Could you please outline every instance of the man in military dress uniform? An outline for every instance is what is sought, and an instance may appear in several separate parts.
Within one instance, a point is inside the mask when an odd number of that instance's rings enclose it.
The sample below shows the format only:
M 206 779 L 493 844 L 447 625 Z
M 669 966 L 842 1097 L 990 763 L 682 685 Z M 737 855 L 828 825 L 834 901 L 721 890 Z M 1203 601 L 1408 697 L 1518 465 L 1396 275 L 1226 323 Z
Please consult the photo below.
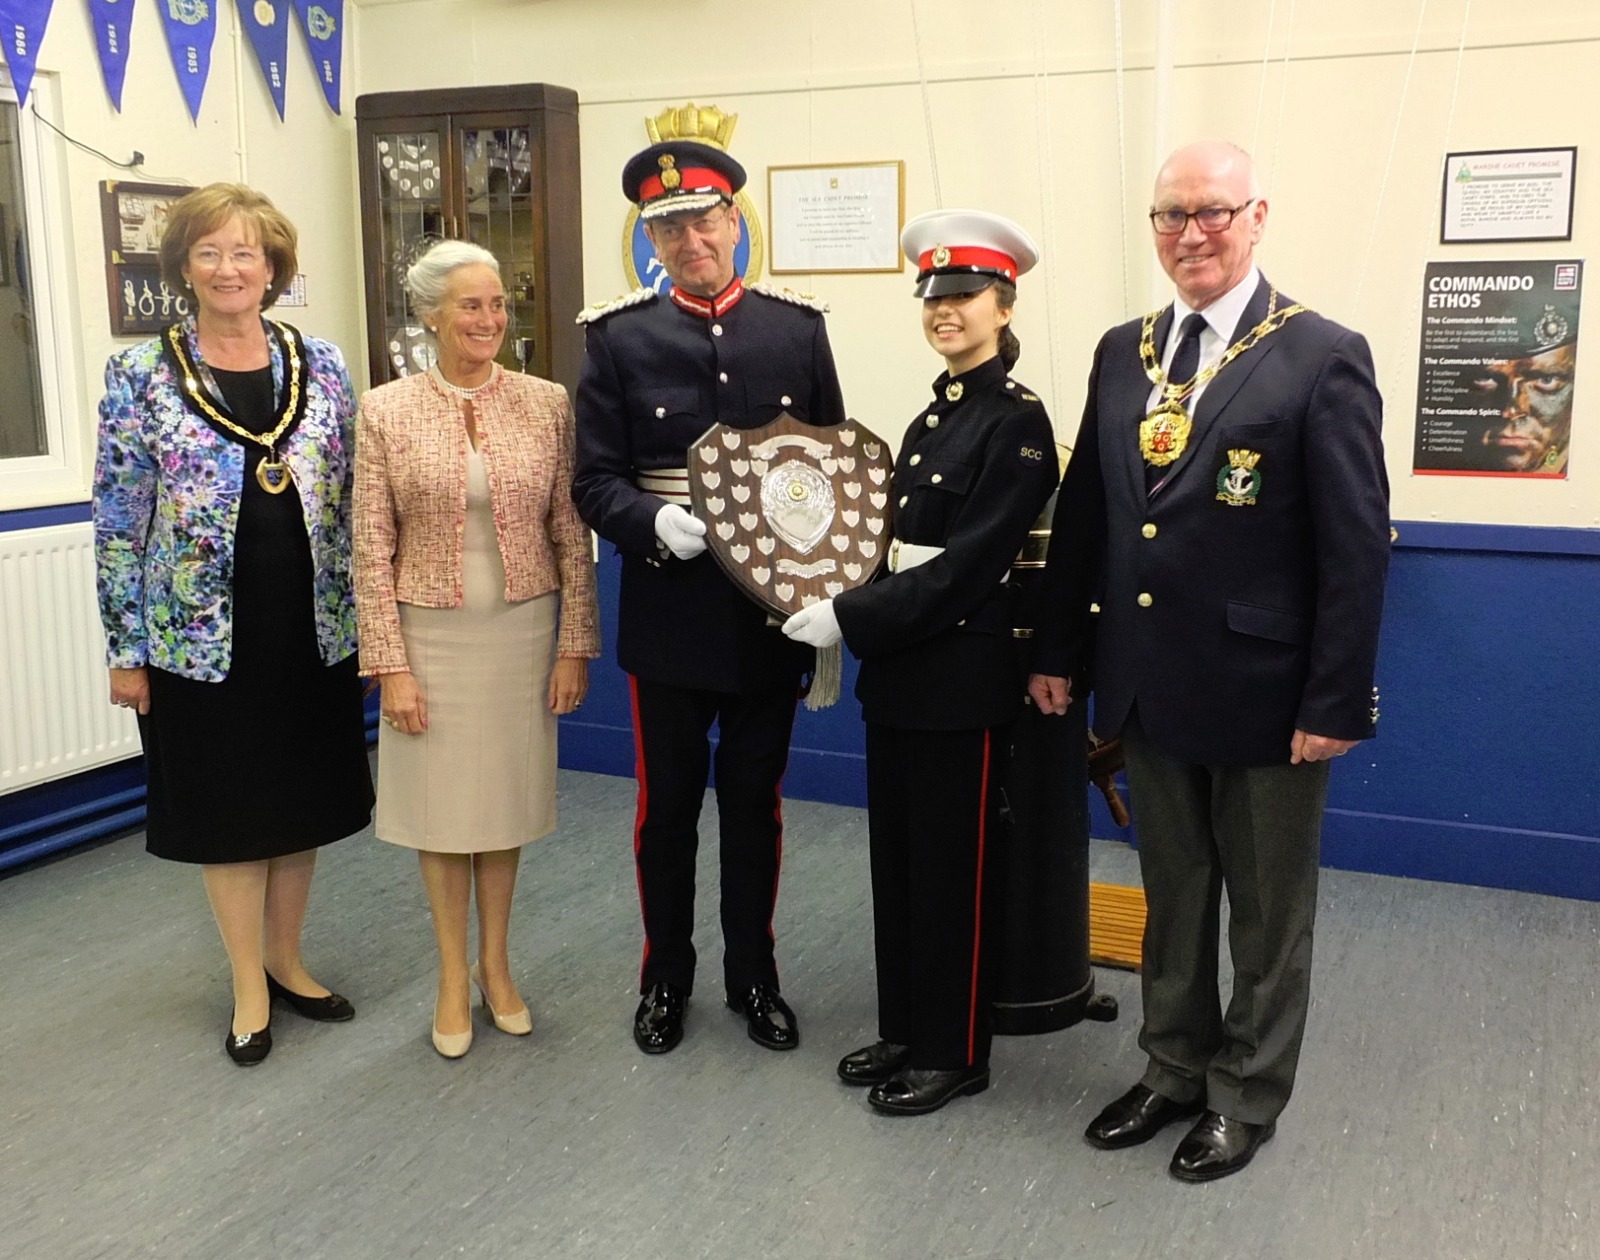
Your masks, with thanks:
M 714 759 L 719 818 L 725 991 L 729 1007 L 746 1016 L 750 1038 L 773 1050 L 793 1049 L 800 1039 L 794 1015 L 779 994 L 773 927 L 782 837 L 780 788 L 801 679 L 815 655 L 785 639 L 764 612 L 731 584 L 706 552 L 705 525 L 689 512 L 686 451 L 712 424 L 759 428 L 785 412 L 804 422 L 832 426 L 846 417 L 820 305 L 782 291 L 742 282 L 733 262 L 742 227 L 734 196 L 746 181 L 744 169 L 720 148 L 695 140 L 654 143 L 627 163 L 622 182 L 673 285 L 663 297 L 647 288 L 579 316 L 587 328 L 586 354 L 577 397 L 577 459 L 573 495 L 584 520 L 623 556 L 617 658 L 631 680 L 638 789 L 634 845 L 646 938 L 634 1038 L 645 1053 L 664 1053 L 679 1044 L 696 964 L 692 941 L 697 822 L 713 757 L 707 735 L 714 721 L 720 729 Z
M 1381 404 L 1366 340 L 1279 295 L 1252 262 L 1268 214 L 1245 152 L 1215 141 L 1178 150 L 1159 172 L 1151 215 L 1158 257 L 1178 290 L 1174 307 L 1108 331 L 1096 350 L 1082 425 L 1060 490 L 1029 691 L 1044 712 L 1065 712 L 1073 680 L 1092 680 L 1095 732 L 1124 739 L 1148 913 L 1142 966 L 1144 1078 L 1091 1122 L 1085 1137 L 1101 1149 L 1146 1142 L 1176 1118 L 1202 1113 L 1169 1166 L 1179 1180 L 1207 1180 L 1239 1171 L 1270 1136 L 1292 1089 L 1308 1005 L 1320 831 L 1330 761 L 1373 734 L 1377 716 L 1373 679 L 1389 543 L 1388 493 L 1381 441 Z M 1234 990 L 1224 1011 L 1218 987 L 1220 892 L 1228 889 Z

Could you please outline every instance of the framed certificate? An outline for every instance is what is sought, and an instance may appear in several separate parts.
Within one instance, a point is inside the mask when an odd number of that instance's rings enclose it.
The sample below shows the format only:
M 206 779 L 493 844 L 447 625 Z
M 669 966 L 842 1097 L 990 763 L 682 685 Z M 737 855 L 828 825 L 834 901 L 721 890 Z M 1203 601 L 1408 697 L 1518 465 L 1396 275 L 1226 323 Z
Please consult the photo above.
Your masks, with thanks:
M 1555 148 L 1450 153 L 1446 155 L 1441 210 L 1440 243 L 1571 241 L 1575 186 L 1576 147 Z
M 905 269 L 898 238 L 904 221 L 904 164 L 902 160 L 828 165 L 780 166 L 768 168 L 770 273 L 894 273 Z

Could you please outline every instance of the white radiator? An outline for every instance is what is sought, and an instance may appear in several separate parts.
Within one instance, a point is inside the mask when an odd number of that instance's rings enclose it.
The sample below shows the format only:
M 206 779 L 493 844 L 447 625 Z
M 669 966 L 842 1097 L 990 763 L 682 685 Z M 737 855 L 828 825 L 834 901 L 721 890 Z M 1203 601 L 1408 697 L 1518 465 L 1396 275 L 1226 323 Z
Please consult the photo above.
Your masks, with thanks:
M 0 794 L 70 775 L 139 754 L 140 746 L 134 715 L 109 704 L 104 641 L 96 604 L 91 524 L 81 523 L 0 534 Z

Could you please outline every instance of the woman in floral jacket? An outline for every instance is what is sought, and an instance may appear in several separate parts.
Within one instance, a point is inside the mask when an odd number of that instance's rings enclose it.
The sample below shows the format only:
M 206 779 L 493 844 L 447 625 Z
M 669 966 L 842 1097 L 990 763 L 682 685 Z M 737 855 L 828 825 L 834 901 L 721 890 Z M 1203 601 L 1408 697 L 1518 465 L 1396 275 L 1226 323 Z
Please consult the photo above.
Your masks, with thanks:
M 317 847 L 364 829 L 374 799 L 367 761 L 350 575 L 354 397 L 338 348 L 262 317 L 296 273 L 297 233 L 263 195 L 238 185 L 212 184 L 175 203 L 160 247 L 163 276 L 195 312 L 157 337 L 112 357 L 107 366 L 93 493 L 99 603 L 108 645 L 112 703 L 137 710 L 148 775 L 147 848 L 159 857 L 198 864 L 232 966 L 234 1007 L 223 1045 L 236 1064 L 258 1064 L 271 1049 L 270 1002 L 276 996 L 311 1020 L 348 1020 L 354 1008 L 309 975 L 301 959 L 300 938 Z

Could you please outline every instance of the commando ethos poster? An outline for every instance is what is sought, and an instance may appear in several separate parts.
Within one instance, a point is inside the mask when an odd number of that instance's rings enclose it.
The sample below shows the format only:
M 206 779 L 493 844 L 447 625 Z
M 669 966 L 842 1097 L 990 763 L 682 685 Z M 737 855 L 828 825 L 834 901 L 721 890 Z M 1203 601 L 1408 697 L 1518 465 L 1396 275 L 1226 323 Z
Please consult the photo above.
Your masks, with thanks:
M 1521 262 L 1430 262 L 1425 271 L 1413 471 L 1419 474 L 1564 478 L 1567 474 L 1576 367 L 1582 262 L 1541 260 Z

